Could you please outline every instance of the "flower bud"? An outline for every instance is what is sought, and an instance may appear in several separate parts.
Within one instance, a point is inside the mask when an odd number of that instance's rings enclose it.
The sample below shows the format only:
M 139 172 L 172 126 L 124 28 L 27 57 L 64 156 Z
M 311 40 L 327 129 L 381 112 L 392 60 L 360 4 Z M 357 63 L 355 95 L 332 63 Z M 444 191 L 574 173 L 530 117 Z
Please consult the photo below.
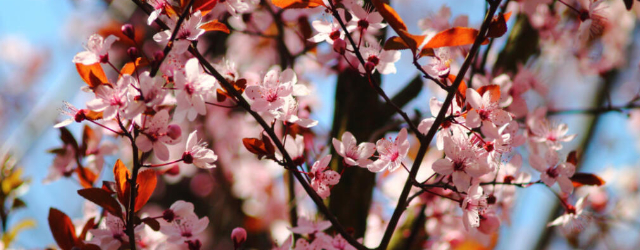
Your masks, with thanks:
M 492 213 L 487 213 L 482 215 L 480 218 L 480 224 L 478 228 L 479 231 L 485 234 L 490 234 L 498 230 L 500 226 L 500 219 L 494 214 L 496 213 L 490 212 Z
M 133 40 L 135 39 L 135 31 L 133 25 L 129 24 L 125 24 L 121 26 L 121 30 L 124 35 Z
M 165 55 L 164 55 L 163 51 L 156 51 L 153 56 L 154 57 L 154 61 L 158 62 L 163 60 Z
M 364 67 L 366 71 L 367 72 L 372 73 L 375 68 L 376 65 L 372 62 L 368 61 L 364 64 Z
M 342 39 L 338 39 L 334 40 L 333 48 L 334 50 L 335 51 L 341 55 L 344 55 L 346 50 L 346 42 Z
M 180 126 L 174 124 L 170 124 L 168 127 L 167 136 L 169 136 L 171 139 L 176 140 L 181 137 L 181 131 L 182 133 Z
M 132 60 L 136 60 L 134 59 L 138 58 L 138 53 L 139 55 L 137 48 L 135 47 L 131 47 L 127 49 L 127 54 Z
M 231 238 L 234 243 L 234 249 L 237 249 L 245 242 L 247 237 L 247 233 L 245 229 L 241 227 L 234 228 L 231 234 Z

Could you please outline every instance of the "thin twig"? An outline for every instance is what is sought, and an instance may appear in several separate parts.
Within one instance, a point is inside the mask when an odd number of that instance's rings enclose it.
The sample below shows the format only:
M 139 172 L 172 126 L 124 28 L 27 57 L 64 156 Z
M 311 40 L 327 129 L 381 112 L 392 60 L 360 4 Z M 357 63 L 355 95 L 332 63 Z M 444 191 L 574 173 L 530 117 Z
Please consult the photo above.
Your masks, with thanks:
M 191 8 L 195 0 L 190 0 L 176 23 L 172 34 L 168 42 L 163 51 L 163 55 L 158 62 L 154 62 L 154 64 L 150 72 L 150 77 L 154 77 L 157 73 L 162 63 L 166 57 L 167 57 L 171 50 L 173 46 L 173 42 L 177 36 L 181 28 L 181 26 L 184 21 L 188 15 Z

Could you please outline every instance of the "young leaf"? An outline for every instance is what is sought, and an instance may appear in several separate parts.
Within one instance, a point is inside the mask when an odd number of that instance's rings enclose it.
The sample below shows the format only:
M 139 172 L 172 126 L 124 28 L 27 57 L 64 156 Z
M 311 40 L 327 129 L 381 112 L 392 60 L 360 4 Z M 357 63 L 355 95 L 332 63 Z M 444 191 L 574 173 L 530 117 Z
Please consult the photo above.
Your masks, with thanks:
M 93 185 L 97 179 L 98 176 L 94 172 L 87 168 L 83 167 L 77 167 L 75 171 L 78 176 L 80 183 L 84 188 L 88 188 L 93 187 Z
M 223 23 L 220 22 L 216 19 L 215 19 L 200 26 L 200 28 L 205 30 L 206 31 L 220 31 L 228 34 L 231 32 L 230 31 L 227 26 Z
M 273 156 L 275 150 L 272 145 L 270 140 L 264 141 L 260 139 L 254 138 L 244 138 L 243 141 L 244 146 L 252 153 L 256 154 L 259 158 L 261 158 L 267 156 Z
M 584 185 L 594 185 L 601 186 L 605 184 L 605 181 L 600 177 L 594 174 L 588 173 L 576 173 L 570 178 L 573 183 L 574 187 L 578 187 Z
M 138 178 L 136 182 L 138 187 L 137 186 L 138 192 L 136 197 L 135 208 L 135 212 L 139 211 L 148 201 L 152 194 L 155 189 L 157 183 L 156 174 L 154 170 L 149 169 L 142 171 L 138 174 Z
M 155 231 L 159 231 L 160 230 L 160 226 L 159 222 L 156 219 L 149 217 L 142 219 L 142 222 L 148 225 L 151 229 Z
M 325 6 L 322 0 L 272 0 L 272 3 L 276 6 L 280 8 L 287 9 L 293 9 L 310 8 L 314 8 L 320 6 Z
M 88 188 L 82 189 L 77 191 L 79 195 L 92 202 L 103 208 L 107 211 L 113 215 L 118 217 L 122 217 L 122 211 L 120 206 L 118 202 L 106 191 L 100 188 Z
M 202 16 L 204 16 L 216 6 L 218 2 L 218 0 L 194 0 L 194 2 L 192 6 L 192 12 L 201 11 Z
M 399 50 L 410 49 L 408 45 L 405 43 L 403 39 L 397 36 L 393 36 L 386 41 L 383 48 L 386 50 Z
M 566 162 L 573 164 L 575 166 L 577 166 L 578 162 L 577 152 L 574 150 L 575 151 L 571 151 L 567 156 Z
M 122 161 L 118 159 L 114 167 L 114 174 L 116 185 L 117 196 L 119 201 L 127 208 L 129 201 L 129 185 L 128 181 L 130 173 L 126 167 L 122 162 Z
M 506 22 L 508 21 L 511 14 L 511 12 L 509 12 L 505 14 L 501 14 L 496 17 L 493 18 L 489 26 L 488 32 L 487 33 L 487 37 L 496 38 L 496 37 L 500 37 L 505 34 L 507 30 L 507 26 Z
M 70 250 L 75 247 L 75 243 L 77 239 L 74 226 L 70 218 L 64 213 L 54 208 L 50 208 L 49 213 L 48 220 L 50 229 L 57 244 L 62 250 Z
M 483 86 L 478 88 L 477 91 L 480 95 L 481 96 L 483 96 L 485 92 L 489 92 L 490 96 L 490 101 L 493 102 L 498 102 L 500 98 L 501 92 L 500 93 L 500 88 L 498 85 L 492 84 L 493 85 L 489 85 Z
M 89 85 L 93 89 L 97 87 L 101 84 L 110 84 L 104 72 L 100 63 L 89 65 L 84 65 L 80 63 L 76 63 L 76 67 L 79 74 L 83 81 Z
M 466 101 L 466 94 L 467 86 L 464 80 L 462 80 L 455 94 L 456 96 L 456 101 L 458 105 L 458 106 L 462 107 Z M 457 76 L 452 74 L 449 74 L 448 76 L 448 80 L 453 84 Z
M 403 20 L 402 20 L 394 9 L 382 0 L 372 0 L 372 2 L 375 7 L 382 16 L 387 23 L 397 32 L 399 30 L 408 30 L 408 29 Z
M 454 27 L 438 33 L 423 47 L 430 48 L 449 47 L 467 45 L 473 44 L 479 32 L 478 30 L 472 28 L 462 27 Z M 488 40 L 485 39 L 484 44 L 488 43 Z
M 136 69 L 136 68 L 139 69 L 142 67 L 149 65 L 149 61 L 146 59 L 142 57 L 140 57 L 136 59 L 135 62 L 130 62 L 126 63 L 120 71 L 121 74 L 124 75 L 132 75 Z
M 79 241 L 83 241 L 86 240 L 86 236 L 89 230 L 96 226 L 95 221 L 95 217 L 91 217 L 87 222 L 83 227 L 83 228 L 78 238 Z

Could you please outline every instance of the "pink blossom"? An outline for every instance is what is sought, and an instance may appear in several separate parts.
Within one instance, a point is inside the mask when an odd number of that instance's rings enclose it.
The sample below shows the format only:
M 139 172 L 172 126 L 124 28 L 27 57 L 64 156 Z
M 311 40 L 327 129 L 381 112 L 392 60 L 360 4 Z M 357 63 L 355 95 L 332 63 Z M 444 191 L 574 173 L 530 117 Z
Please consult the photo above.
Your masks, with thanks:
M 378 159 L 371 164 L 366 167 L 373 172 L 379 172 L 383 171 L 387 168 L 390 172 L 394 171 L 402 165 L 402 160 L 407 156 L 410 146 L 409 142 L 407 138 L 408 134 L 406 129 L 402 128 L 394 141 L 392 142 L 383 138 L 376 142 L 376 146 L 377 152 L 381 155 Z
M 318 194 L 322 199 L 327 198 L 330 194 L 330 185 L 337 185 L 340 179 L 340 174 L 328 168 L 328 164 L 330 163 L 331 159 L 331 155 L 327 155 L 322 158 L 314 163 L 309 174 L 311 178 L 311 186 Z
M 128 236 L 125 232 L 125 225 L 122 219 L 107 213 L 104 224 L 98 229 L 92 229 L 88 231 L 94 236 L 89 243 L 95 244 L 101 246 L 101 249 L 108 250 L 114 250 L 119 249 L 120 246 L 124 244 L 128 244 L 129 240 Z M 141 229 L 143 228 L 138 226 L 136 229 Z
M 581 23 L 579 27 L 578 38 L 579 36 L 580 41 L 585 42 L 589 39 L 602 35 L 602 34 L 607 24 L 607 19 L 605 16 L 605 10 L 607 7 L 603 5 L 604 0 L 582 0 L 581 3 L 583 7 L 579 15 Z M 588 5 L 588 8 L 585 7 Z
M 167 241 L 176 244 L 182 244 L 186 242 L 192 242 L 192 244 L 199 241 L 194 237 L 204 231 L 209 223 L 209 220 L 206 216 L 202 218 L 198 219 L 198 216 L 194 214 L 189 214 L 183 217 L 174 219 L 171 223 L 167 223 L 161 226 L 160 231 L 164 234 L 168 236 Z
M 148 18 L 147 20 L 147 24 L 150 25 L 162 14 L 165 9 L 165 8 L 170 7 L 171 4 L 166 0 L 148 0 L 147 3 L 153 7 L 154 11 L 150 13 Z
M 386 50 L 382 49 L 377 45 L 370 45 L 363 48 L 362 47 L 360 51 L 365 61 L 365 65 L 359 65 L 359 71 L 363 74 L 370 70 L 372 74 L 376 69 L 382 74 L 395 74 L 396 72 L 395 62 L 399 61 L 401 55 L 400 51 L 394 50 Z
M 238 227 L 233 229 L 231 234 L 231 238 L 234 243 L 234 248 L 237 249 L 246 241 L 247 237 L 247 233 L 245 229 L 241 227 Z
M 543 143 L 547 145 L 550 149 L 555 150 L 559 150 L 563 148 L 561 142 L 567 142 L 573 140 L 578 134 L 566 135 L 569 129 L 567 124 L 562 124 L 556 125 L 552 123 L 545 119 L 540 119 L 535 122 L 529 123 L 530 125 L 529 129 L 531 133 L 530 134 L 530 138 L 534 141 L 538 143 Z
M 444 137 L 450 136 L 454 133 L 461 133 L 465 131 L 465 127 L 458 123 L 463 123 L 464 120 L 460 114 L 461 109 L 460 108 L 455 101 L 451 103 L 451 107 L 447 110 L 446 117 L 452 116 L 452 115 L 457 117 L 451 118 L 454 120 L 449 119 L 445 119 L 441 124 L 439 133 L 436 134 L 436 145 L 438 150 L 442 150 L 444 146 Z M 435 118 L 441 110 L 443 103 L 439 101 L 433 96 L 430 100 L 430 111 L 432 116 L 431 118 L 427 118 L 421 121 L 418 126 L 418 131 L 423 134 L 427 134 L 430 129 L 435 121 Z
M 304 142 L 304 138 L 302 135 L 298 135 L 294 138 L 290 135 L 286 135 L 284 145 L 286 151 L 297 166 L 299 166 L 305 163 L 304 154 L 305 147 Z M 276 159 L 280 160 L 284 159 L 282 155 L 278 150 L 275 154 Z
M 109 56 L 108 52 L 110 48 L 115 41 L 120 39 L 113 35 L 108 36 L 105 40 L 102 36 L 97 34 L 93 34 L 89 39 L 86 47 L 86 51 L 83 51 L 77 54 L 73 59 L 73 63 L 80 63 L 86 65 L 91 65 L 97 63 L 105 63 L 109 62 Z
M 64 127 L 74 122 L 80 122 L 84 121 L 89 110 L 85 109 L 79 109 L 74 106 L 71 104 L 65 101 L 63 101 L 65 108 L 60 110 L 63 115 L 66 115 L 70 117 L 54 125 L 54 128 L 59 128 Z
M 214 168 L 216 164 L 212 164 L 217 160 L 217 155 L 214 154 L 213 150 L 207 148 L 208 144 L 206 142 L 198 141 L 197 135 L 197 131 L 194 131 L 189 135 L 186 146 L 186 151 L 183 153 L 182 158 L 185 163 L 190 164 L 192 163 L 196 166 L 200 168 L 207 169 Z
M 185 218 L 192 215 L 195 215 L 194 210 L 194 206 L 192 203 L 181 200 L 178 200 L 171 205 L 170 208 L 164 211 L 162 217 L 165 221 L 170 222 L 171 222 L 176 219 Z
M 529 162 L 532 167 L 541 173 L 540 180 L 550 187 L 554 185 L 557 181 L 562 192 L 569 194 L 573 191 L 573 185 L 570 179 L 575 172 L 575 166 L 572 164 L 567 162 L 558 164 L 559 160 L 557 152 L 553 150 L 548 150 L 544 158 L 541 157 L 535 154 L 530 154 Z
M 471 228 L 476 228 L 480 226 L 480 213 L 484 211 L 487 207 L 487 201 L 486 196 L 483 195 L 483 188 L 477 184 L 473 184 L 467 191 L 467 195 L 464 199 L 462 204 L 463 214 L 462 218 L 464 226 L 467 231 Z
M 468 88 L 466 91 L 467 102 L 471 105 L 473 109 L 467 113 L 466 125 L 472 128 L 478 128 L 482 123 L 482 121 L 489 121 L 497 126 L 501 126 L 511 121 L 512 119 L 509 113 L 499 108 L 497 101 L 491 101 L 491 91 L 486 91 L 481 97 L 475 89 Z
M 319 232 L 321 232 L 327 229 L 332 226 L 331 222 L 327 221 L 318 221 L 314 222 L 302 216 L 298 218 L 297 222 L 298 226 L 290 229 L 292 233 L 304 235 L 305 234 L 313 234 Z
M 293 243 L 293 235 L 291 235 L 291 236 L 287 238 L 288 239 L 284 241 L 281 246 L 278 247 L 278 246 L 274 244 L 274 248 L 273 246 L 272 250 L 290 250 Z
M 203 72 L 196 58 L 193 58 L 186 62 L 184 74 L 178 72 L 175 76 L 175 86 L 178 90 L 176 97 L 177 105 L 174 117 L 175 121 L 182 121 L 186 116 L 189 121 L 193 121 L 199 113 L 201 115 L 206 115 L 206 109 L 205 102 L 212 89 L 214 88 L 215 78 Z
M 345 38 L 345 34 L 341 27 L 337 21 L 316 20 L 311 23 L 313 28 L 319 33 L 308 39 L 308 40 L 312 42 L 319 43 L 325 41 L 330 44 L 333 44 L 336 40 Z M 338 9 L 339 14 L 343 21 L 345 20 L 344 16 L 344 9 Z M 348 31 L 352 31 L 356 27 L 348 27 Z
M 69 145 L 65 145 L 64 147 L 55 151 L 56 155 L 51 166 L 49 168 L 49 172 L 43 181 L 44 184 L 52 182 L 59 179 L 63 176 L 70 176 L 73 170 L 77 167 L 76 158 L 76 152 L 73 146 Z
M 154 115 L 151 119 L 146 121 L 146 126 L 138 136 L 135 142 L 139 149 L 144 152 L 147 152 L 153 149 L 155 154 L 160 160 L 165 161 L 169 160 L 169 150 L 166 144 L 173 145 L 179 142 L 181 131 L 179 126 L 175 125 L 169 125 L 169 114 L 167 110 L 163 109 Z
M 114 119 L 119 114 L 123 115 L 128 103 L 127 94 L 128 88 L 135 80 L 131 75 L 124 75 L 117 81 L 116 86 L 112 87 L 103 84 L 99 85 L 95 91 L 96 98 L 86 103 L 87 107 L 93 111 L 98 112 L 103 112 L 103 120 L 109 120 Z
M 356 139 L 349 131 L 345 131 L 342 136 L 340 141 L 335 138 L 333 138 L 332 142 L 335 149 L 338 154 L 343 157 L 346 165 L 351 166 L 355 166 L 366 167 L 372 163 L 374 163 L 368 158 L 372 156 L 375 151 L 375 144 L 368 142 L 363 142 L 358 145 Z
M 366 11 L 363 7 L 356 3 L 353 3 L 349 8 L 353 14 L 351 20 L 347 24 L 348 26 L 355 27 L 362 32 L 368 31 L 369 32 L 373 32 L 381 29 L 387 26 L 387 24 L 382 23 L 383 19 L 379 13 L 375 11 Z
M 102 129 L 95 129 L 93 134 L 86 139 L 85 150 L 84 154 L 88 163 L 87 167 L 93 170 L 99 174 L 105 163 L 104 156 L 109 155 L 115 154 L 118 149 L 116 144 L 109 141 L 101 141 L 103 134 Z
M 466 190 L 470 186 L 472 178 L 477 178 L 489 172 L 490 170 L 488 165 L 477 158 L 477 154 L 473 151 L 471 147 L 462 144 L 462 143 L 454 141 L 451 137 L 444 137 L 444 150 L 447 158 L 437 160 L 432 166 L 433 170 L 437 173 L 443 175 L 451 175 L 454 184 L 458 190 Z M 467 141 L 466 137 L 462 134 L 463 138 L 458 140 Z
M 200 35 L 204 34 L 206 30 L 199 28 L 202 24 L 202 16 L 200 10 L 191 15 L 188 19 L 183 22 L 176 36 L 172 46 L 172 52 L 176 53 L 181 54 L 187 51 L 192 41 L 196 41 Z M 167 43 L 171 38 L 174 28 L 175 30 L 176 21 L 170 19 L 166 21 L 171 29 L 172 30 L 165 30 L 155 34 L 153 37 L 154 41 L 161 43 Z
M 452 61 L 450 54 L 450 49 L 445 47 L 435 49 L 435 55 L 431 61 L 428 65 L 423 66 L 423 69 L 430 75 L 436 76 L 442 79 L 448 78 L 450 71 L 450 65 Z
M 294 93 L 294 86 L 297 82 L 297 77 L 295 73 L 292 69 L 285 70 L 281 75 L 277 69 L 271 69 L 265 76 L 263 82 L 258 85 L 254 85 L 246 87 L 246 94 L 253 102 L 251 105 L 252 110 L 259 112 L 275 110 L 284 106 L 286 101 L 284 98 Z
M 316 126 L 318 123 L 318 121 L 310 119 L 304 118 L 298 116 L 298 103 L 293 96 L 288 96 L 283 98 L 284 102 L 283 106 L 273 111 L 272 112 L 276 120 L 279 120 L 287 123 L 300 125 L 302 127 L 308 128 Z
M 151 78 L 148 70 L 138 75 L 139 82 L 134 79 L 128 91 L 128 105 L 124 113 L 125 118 L 132 119 L 136 116 L 144 112 L 148 108 L 154 108 L 162 104 L 168 103 L 170 98 L 168 91 L 162 88 L 165 82 L 163 78 L 159 76 Z
M 577 201 L 575 207 L 569 204 L 566 205 L 565 213 L 548 224 L 549 227 L 555 226 L 559 226 L 562 233 L 566 235 L 570 235 L 578 233 L 585 229 L 589 222 L 591 222 L 591 217 L 589 213 L 585 209 L 587 196 L 584 196 Z

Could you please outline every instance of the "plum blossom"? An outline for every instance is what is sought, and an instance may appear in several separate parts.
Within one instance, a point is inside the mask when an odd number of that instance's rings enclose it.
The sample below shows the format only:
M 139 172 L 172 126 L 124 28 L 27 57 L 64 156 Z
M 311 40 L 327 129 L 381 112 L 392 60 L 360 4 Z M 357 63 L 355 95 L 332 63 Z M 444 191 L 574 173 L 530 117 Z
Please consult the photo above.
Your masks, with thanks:
M 147 24 L 150 25 L 164 12 L 166 8 L 171 6 L 171 3 L 168 2 L 171 0 L 148 0 L 147 3 L 153 7 L 154 11 L 150 13 L 148 18 L 147 20 Z
M 170 116 L 167 110 L 163 109 L 157 113 L 149 120 L 146 121 L 147 125 L 136 139 L 135 143 L 142 152 L 147 152 L 153 149 L 155 154 L 160 160 L 165 161 L 169 160 L 169 150 L 166 144 L 173 145 L 179 142 L 181 131 L 180 127 L 174 124 L 169 125 Z
M 340 174 L 328 168 L 328 164 L 330 163 L 331 159 L 331 155 L 327 155 L 322 158 L 314 163 L 309 174 L 311 178 L 311 186 L 318 194 L 322 199 L 327 198 L 330 194 L 330 188 L 329 186 L 338 184 L 340 178 Z
M 165 210 L 162 215 L 162 217 L 165 221 L 170 222 L 171 222 L 176 219 L 185 218 L 191 215 L 195 215 L 194 210 L 194 206 L 192 203 L 181 200 L 178 200 L 171 205 L 169 209 Z
M 481 97 L 475 89 L 468 88 L 466 91 L 467 102 L 474 108 L 467 113 L 466 125 L 471 128 L 476 128 L 482 125 L 482 121 L 489 121 L 497 126 L 501 126 L 511 121 L 512 119 L 509 113 L 499 108 L 498 98 L 492 99 L 492 91 L 486 91 Z
M 169 102 L 170 97 L 168 94 L 167 90 L 163 89 L 164 81 L 161 76 L 150 77 L 150 72 L 146 71 L 138 75 L 139 82 L 134 80 L 128 92 L 128 100 L 129 104 L 124 112 L 124 116 L 129 119 L 131 119 L 145 111 L 148 108 L 153 108 L 164 103 Z
M 532 125 L 529 127 L 530 133 L 530 137 L 534 142 L 543 143 L 550 149 L 555 150 L 559 150 L 563 148 L 562 142 L 567 142 L 573 140 L 578 134 L 567 135 L 569 129 L 567 124 L 563 124 L 555 125 L 547 120 L 545 119 L 540 119 L 530 123 Z
M 288 239 L 284 241 L 281 246 L 278 247 L 278 246 L 274 244 L 274 248 L 273 246 L 272 250 L 290 250 L 293 243 L 293 235 L 291 235 L 291 236 L 287 238 Z
M 377 45 L 370 45 L 360 49 L 363 58 L 365 61 L 365 65 L 359 65 L 359 71 L 364 74 L 368 71 L 374 73 L 376 69 L 382 74 L 396 74 L 396 68 L 394 63 L 398 61 L 401 55 L 400 51 L 394 50 L 386 50 L 382 49 Z
M 591 220 L 591 216 L 585 209 L 587 196 L 584 196 L 577 201 L 575 207 L 567 203 L 565 213 L 551 222 L 546 226 L 550 227 L 555 226 L 559 226 L 562 233 L 566 235 L 569 235 L 577 233 L 583 230 L 588 224 Z
M 124 243 L 128 244 L 129 238 L 125 231 L 125 225 L 122 219 L 107 213 L 104 224 L 98 229 L 92 229 L 88 231 L 94 236 L 88 243 L 95 244 L 101 246 L 101 249 L 108 250 L 114 250 L 118 249 Z M 136 231 L 142 230 L 143 224 L 136 227 Z
M 436 135 L 436 145 L 438 150 L 442 150 L 444 146 L 444 137 L 450 136 L 454 133 L 461 133 L 465 131 L 465 128 L 461 124 L 464 120 L 460 114 L 461 109 L 455 101 L 451 103 L 451 107 L 447 110 L 446 117 L 450 116 L 455 115 L 456 117 L 449 119 L 445 119 L 440 125 L 440 131 Z M 427 118 L 421 121 L 418 126 L 418 131 L 423 134 L 427 134 L 429 130 L 435 121 L 435 118 L 441 110 L 443 103 L 439 101 L 433 96 L 430 100 L 430 111 L 432 116 L 431 118 Z
M 63 176 L 70 176 L 73 170 L 77 167 L 76 158 L 76 151 L 72 145 L 67 144 L 63 148 L 55 150 L 56 155 L 51 166 L 49 168 L 49 172 L 43 181 L 44 184 L 46 184 L 57 180 Z
M 276 120 L 279 120 L 288 123 L 293 124 L 297 124 L 303 127 L 308 128 L 318 125 L 318 121 L 306 118 L 298 117 L 298 103 L 293 96 L 288 96 L 284 98 L 284 103 L 282 107 L 272 112 Z
M 575 172 L 575 166 L 568 162 L 558 164 L 559 160 L 557 152 L 553 150 L 548 150 L 544 158 L 541 157 L 535 154 L 530 154 L 529 162 L 532 167 L 541 173 L 540 178 L 547 186 L 551 187 L 558 181 L 561 191 L 568 194 L 573 191 L 573 185 L 570 179 Z
M 113 35 L 110 35 L 105 39 L 101 36 L 97 34 L 92 34 L 89 38 L 86 48 L 86 51 L 79 52 L 73 59 L 73 63 L 80 63 L 86 65 L 91 65 L 97 63 L 109 63 L 109 56 L 108 52 L 110 48 L 115 41 L 119 40 L 119 38 Z
M 273 111 L 284 106 L 286 102 L 285 98 L 292 94 L 295 96 L 307 94 L 308 90 L 302 85 L 297 85 L 297 77 L 295 73 L 292 69 L 287 69 L 280 74 L 279 70 L 273 69 L 268 71 L 264 78 L 263 82 L 257 85 L 248 86 L 245 91 L 247 95 L 253 102 L 251 105 L 251 109 L 257 112 Z
M 87 109 L 79 109 L 74 106 L 71 104 L 65 101 L 63 101 L 64 105 L 64 109 L 60 109 L 61 113 L 64 115 L 69 116 L 69 118 L 62 121 L 54 125 L 54 128 L 59 128 L 64 127 L 74 122 L 81 122 L 86 119 L 87 119 L 87 116 L 90 111 Z
M 110 155 L 115 154 L 118 149 L 116 144 L 109 141 L 103 141 L 101 144 L 103 134 L 102 129 L 95 129 L 93 133 L 89 133 L 88 138 L 84 141 L 85 145 L 85 150 L 84 154 L 88 163 L 87 167 L 99 173 L 104 165 L 105 161 L 104 159 L 105 155 Z
M 345 34 L 340 26 L 337 21 L 320 20 L 316 20 L 311 23 L 312 27 L 319 33 L 308 39 L 308 40 L 312 42 L 319 43 L 325 41 L 330 44 L 333 44 L 336 40 L 345 38 Z M 343 20 L 345 19 L 344 9 L 338 9 L 338 13 Z M 349 26 L 347 29 L 350 33 L 356 27 Z
M 112 87 L 108 85 L 102 84 L 97 87 L 95 91 L 96 98 L 86 103 L 87 107 L 91 110 L 97 112 L 103 111 L 103 120 L 110 120 L 116 118 L 117 115 L 124 115 L 124 110 L 127 108 L 128 102 L 127 98 L 128 88 L 135 80 L 131 75 L 123 75 L 117 82 L 115 86 Z
M 197 132 L 195 130 L 189 135 L 186 146 L 186 151 L 183 153 L 182 158 L 185 163 L 189 164 L 193 163 L 197 167 L 205 169 L 215 168 L 215 164 L 213 164 L 217 159 L 217 155 L 214 154 L 213 150 L 207 148 L 208 144 L 206 142 L 198 141 Z
M 479 160 L 474 150 L 469 146 L 464 144 L 467 140 L 465 134 L 459 134 L 455 142 L 451 137 L 444 137 L 444 150 L 447 158 L 437 160 L 432 166 L 433 170 L 437 173 L 443 175 L 451 175 L 454 184 L 458 190 L 465 190 L 469 188 L 472 178 L 477 178 L 489 172 L 490 170 L 488 165 L 484 162 Z
M 579 14 L 579 16 L 581 23 L 579 27 L 578 37 L 580 41 L 585 42 L 589 39 L 596 37 L 602 34 L 604 30 L 607 23 L 607 19 L 605 16 L 605 10 L 607 7 L 603 4 L 605 0 L 580 0 L 583 7 Z M 588 8 L 584 8 L 587 6 L 588 4 Z
M 198 114 L 205 115 L 206 111 L 205 101 L 208 95 L 215 85 L 216 79 L 202 71 L 196 58 L 193 58 L 186 62 L 184 73 L 177 73 L 175 76 L 175 86 L 178 90 L 176 95 L 177 107 L 173 118 L 178 121 L 182 121 L 186 116 L 189 121 L 193 121 L 197 116 Z
M 183 217 L 174 219 L 171 223 L 167 223 L 161 226 L 160 231 L 164 234 L 168 236 L 167 241 L 176 244 L 181 244 L 185 243 L 190 244 L 197 244 L 200 242 L 194 237 L 198 234 L 204 231 L 209 224 L 209 220 L 206 216 L 202 218 L 198 219 L 198 216 L 194 214 L 189 214 Z
M 409 142 L 407 138 L 408 134 L 406 129 L 402 128 L 394 141 L 392 142 L 383 138 L 376 142 L 376 146 L 377 152 L 381 155 L 378 159 L 371 164 L 366 167 L 373 172 L 379 172 L 383 171 L 387 168 L 391 173 L 401 166 L 403 159 L 407 156 L 410 146 Z
M 484 213 L 484 212 L 487 207 L 487 201 L 486 196 L 483 195 L 483 188 L 478 185 L 479 184 L 475 184 L 468 188 L 467 195 L 462 204 L 463 214 L 462 218 L 464 227 L 467 231 L 471 228 L 476 228 L 480 226 L 480 213 Z
M 450 48 L 444 47 L 435 49 L 435 54 L 433 58 L 432 56 L 431 62 L 427 65 L 423 66 L 423 69 L 430 75 L 436 76 L 442 79 L 448 78 L 451 69 L 450 65 L 452 61 L 450 54 Z
M 255 1 L 249 0 L 225 0 L 224 3 L 229 14 L 233 16 L 239 16 L 239 14 L 245 13 L 250 11 L 251 7 L 250 2 L 253 6 Z
M 300 235 L 309 234 L 313 234 L 317 232 L 321 232 L 327 229 L 332 225 L 330 221 L 320 221 L 314 222 L 309 219 L 308 219 L 303 216 L 302 216 L 298 218 L 297 222 L 298 226 L 293 228 L 290 228 L 290 231 L 296 234 L 302 234 Z
M 200 11 L 196 11 L 186 20 L 182 23 L 176 36 L 172 46 L 172 52 L 176 53 L 181 54 L 187 51 L 192 41 L 196 41 L 200 35 L 204 34 L 206 30 L 199 28 L 202 24 L 202 15 Z M 175 30 L 176 21 L 169 19 L 167 23 L 171 29 L 169 30 L 165 30 L 155 34 L 153 37 L 154 41 L 161 43 L 167 43 L 171 38 L 174 28 Z
M 353 14 L 351 20 L 346 25 L 350 27 L 355 27 L 362 32 L 369 31 L 369 32 L 376 31 L 383 28 L 388 25 L 381 22 L 385 19 L 376 11 L 368 11 L 363 8 L 360 4 L 354 3 L 349 8 Z
M 298 135 L 294 138 L 290 135 L 286 135 L 285 140 L 283 143 L 286 151 L 289 155 L 296 166 L 299 166 L 305 163 L 304 154 L 305 147 L 304 142 L 304 138 L 302 135 Z M 276 151 L 275 154 L 276 159 L 280 160 L 284 159 L 282 155 L 279 151 Z
M 335 149 L 338 154 L 343 157 L 344 163 L 349 166 L 355 166 L 366 167 L 372 163 L 374 163 L 368 158 L 372 156 L 375 151 L 375 144 L 368 142 L 363 142 L 358 145 L 356 139 L 349 131 L 345 131 L 342 136 L 341 141 L 333 138 L 332 142 Z

